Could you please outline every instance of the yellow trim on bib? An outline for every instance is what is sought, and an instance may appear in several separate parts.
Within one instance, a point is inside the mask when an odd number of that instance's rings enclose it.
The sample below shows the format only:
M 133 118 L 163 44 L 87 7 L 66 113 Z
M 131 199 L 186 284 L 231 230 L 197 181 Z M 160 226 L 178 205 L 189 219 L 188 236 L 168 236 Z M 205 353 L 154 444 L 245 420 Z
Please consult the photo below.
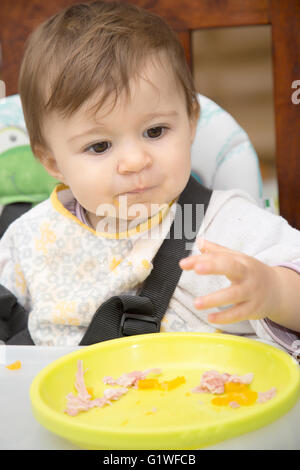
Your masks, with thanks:
M 63 190 L 70 189 L 69 187 L 62 183 L 59 183 L 54 189 L 50 197 L 51 202 L 55 210 L 64 216 L 74 221 L 82 227 L 88 230 L 96 236 L 100 236 L 111 239 L 117 239 L 128 238 L 135 235 L 146 231 L 151 229 L 155 226 L 160 224 L 169 211 L 170 207 L 174 203 L 175 199 L 169 203 L 164 205 L 162 209 L 156 214 L 151 218 L 131 229 L 126 231 L 116 233 L 98 232 L 92 228 L 81 222 L 79 219 L 66 209 L 59 199 L 57 193 Z

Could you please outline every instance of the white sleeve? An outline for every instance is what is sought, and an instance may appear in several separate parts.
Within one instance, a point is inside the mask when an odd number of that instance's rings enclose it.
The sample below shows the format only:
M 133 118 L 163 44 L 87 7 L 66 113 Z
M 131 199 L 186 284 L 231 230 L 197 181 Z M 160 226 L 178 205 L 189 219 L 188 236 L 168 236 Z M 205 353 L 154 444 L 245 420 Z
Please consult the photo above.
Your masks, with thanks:
M 212 205 L 208 209 L 205 223 L 202 228 L 201 236 L 211 241 L 254 257 L 264 263 L 271 266 L 282 265 L 291 266 L 300 266 L 300 232 L 289 225 L 286 220 L 281 217 L 260 208 L 244 193 L 235 191 L 214 191 L 212 198 Z M 271 330 L 269 325 L 263 320 L 250 320 L 250 324 L 259 338 L 276 341 L 275 327 Z M 281 341 L 277 342 L 283 345 Z
M 18 259 L 17 248 L 14 239 L 14 225 L 12 224 L 6 231 L 0 241 L 0 283 L 13 294 L 14 294 L 18 301 L 25 309 L 29 309 L 29 298 L 27 285 L 22 269 L 20 261 Z
M 267 264 L 273 266 L 281 264 L 291 263 L 299 265 L 300 259 L 300 232 L 290 226 L 286 220 L 279 216 L 263 209 L 257 206 L 253 200 L 245 193 L 241 191 L 214 191 L 212 197 L 211 203 L 207 211 L 204 223 L 200 230 L 199 235 L 221 245 L 227 246 L 229 249 L 240 251 L 254 257 Z

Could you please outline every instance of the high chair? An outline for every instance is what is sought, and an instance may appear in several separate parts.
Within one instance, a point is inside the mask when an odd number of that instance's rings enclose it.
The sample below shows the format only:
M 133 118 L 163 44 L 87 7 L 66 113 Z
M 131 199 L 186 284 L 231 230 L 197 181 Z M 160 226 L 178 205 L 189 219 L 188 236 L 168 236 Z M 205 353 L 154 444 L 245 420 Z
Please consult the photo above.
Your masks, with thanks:
M 299 33 L 300 5 L 299 0 L 227 0 L 222 1 L 212 0 L 208 2 L 204 0 L 159 0 L 150 2 L 146 0 L 130 0 L 130 2 L 149 9 L 165 18 L 178 33 L 186 53 L 187 60 L 192 69 L 191 34 L 193 30 L 204 28 L 271 24 L 272 34 L 276 147 L 276 164 L 278 181 L 280 214 L 293 226 L 300 229 L 300 159 L 299 155 L 300 141 L 300 95 L 297 91 L 300 85 L 300 37 Z M 247 136 L 230 115 L 223 110 L 224 138 L 232 137 L 229 147 L 219 161 L 215 158 L 215 165 L 206 165 L 214 160 L 207 157 L 214 143 L 202 122 L 198 123 L 197 135 L 192 150 L 192 164 L 195 176 L 201 179 L 208 186 L 219 189 L 239 187 L 251 193 L 258 201 L 262 196 L 260 175 L 256 155 Z M 1 5 L 0 30 L 2 51 L 1 79 L 6 83 L 6 96 L 16 95 L 19 68 L 24 48 L 24 42 L 28 35 L 38 24 L 64 7 L 79 2 L 75 0 L 55 0 L 46 3 L 41 0 L 18 0 L 13 3 L 8 0 L 2 0 Z M 232 168 L 225 165 L 227 152 L 234 152 L 243 144 L 243 158 L 227 159 L 235 162 Z M 200 104 L 205 107 L 218 105 L 200 95 Z M 217 178 L 217 163 L 223 163 L 224 177 Z

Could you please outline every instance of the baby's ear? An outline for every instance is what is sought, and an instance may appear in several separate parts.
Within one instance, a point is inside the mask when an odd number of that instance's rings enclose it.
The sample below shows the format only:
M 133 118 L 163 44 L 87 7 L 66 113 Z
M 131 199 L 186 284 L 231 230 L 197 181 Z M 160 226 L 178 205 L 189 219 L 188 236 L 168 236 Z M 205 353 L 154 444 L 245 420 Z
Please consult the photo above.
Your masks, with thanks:
M 44 167 L 49 174 L 58 180 L 64 182 L 63 180 L 63 176 L 59 170 L 57 163 L 55 158 L 49 150 L 43 147 L 37 145 L 37 146 L 34 147 L 33 152 L 36 157 Z

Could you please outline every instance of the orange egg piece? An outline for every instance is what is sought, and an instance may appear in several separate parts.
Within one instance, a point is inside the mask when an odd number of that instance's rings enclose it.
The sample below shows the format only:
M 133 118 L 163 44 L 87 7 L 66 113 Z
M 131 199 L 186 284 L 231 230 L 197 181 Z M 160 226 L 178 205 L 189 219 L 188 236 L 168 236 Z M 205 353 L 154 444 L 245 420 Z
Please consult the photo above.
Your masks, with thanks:
M 86 388 L 88 392 L 92 398 L 93 400 L 94 396 L 94 392 L 93 387 L 86 387 Z
M 172 390 L 182 384 L 186 382 L 185 378 L 183 376 L 181 377 L 177 377 L 169 381 L 165 381 L 160 384 L 162 389 L 165 390 L 169 391 Z
M 252 405 L 256 402 L 258 394 L 254 391 L 250 390 L 249 386 L 245 384 L 229 382 L 225 384 L 224 390 L 225 388 L 225 393 L 221 396 L 216 397 L 212 399 L 212 404 L 219 406 L 226 406 L 233 402 L 237 403 L 241 406 L 248 406 Z
M 182 384 L 186 382 L 185 378 L 182 375 L 181 377 L 177 377 L 171 380 L 162 382 L 159 382 L 159 380 L 154 378 L 146 379 L 142 379 L 138 381 L 138 389 L 141 390 L 151 390 L 155 389 L 157 390 L 168 391 L 172 390 Z
M 138 388 L 139 390 L 143 390 L 159 388 L 159 383 L 158 379 L 151 378 L 149 379 L 142 379 L 138 381 Z
M 8 369 L 11 370 L 16 370 L 21 368 L 21 362 L 18 360 L 13 363 L 5 367 Z

